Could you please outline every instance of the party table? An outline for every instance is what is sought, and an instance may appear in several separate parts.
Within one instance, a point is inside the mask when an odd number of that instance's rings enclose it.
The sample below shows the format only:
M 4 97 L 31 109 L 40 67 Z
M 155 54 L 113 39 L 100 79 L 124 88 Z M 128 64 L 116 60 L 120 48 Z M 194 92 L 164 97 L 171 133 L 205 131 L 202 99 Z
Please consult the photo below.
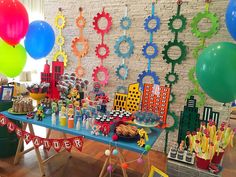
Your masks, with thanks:
M 47 116 L 42 120 L 44 121 L 38 121 L 35 119 L 28 119 L 27 120 L 26 115 L 15 115 L 11 114 L 6 111 L 0 113 L 10 119 L 18 120 L 23 122 L 23 126 L 22 130 L 26 130 L 27 124 L 29 127 L 30 133 L 34 135 L 33 125 L 36 125 L 48 128 L 47 138 L 49 138 L 51 130 L 56 130 L 62 133 L 65 139 L 66 135 L 64 134 L 69 134 L 77 136 L 82 136 L 87 139 L 103 143 L 115 147 L 131 151 L 142 154 L 147 154 L 148 152 L 144 150 L 144 148 L 137 145 L 136 141 L 129 141 L 125 140 L 119 141 L 112 141 L 112 134 L 114 133 L 111 133 L 107 136 L 97 135 L 99 136 L 93 135 L 91 134 L 91 130 L 86 130 L 86 128 L 82 126 L 81 125 L 80 130 L 76 130 L 75 128 L 67 128 L 67 126 L 64 127 L 59 125 L 59 121 L 58 117 L 57 120 L 56 125 L 52 125 L 51 116 Z M 40 170 L 42 175 L 46 175 L 43 167 L 44 162 L 49 161 L 47 160 L 43 161 L 39 152 L 38 148 L 33 147 L 30 149 L 23 152 L 20 152 L 22 144 L 23 144 L 23 140 L 24 139 L 20 138 L 17 151 L 15 158 L 14 164 L 17 164 L 21 155 L 26 153 L 34 149 L 36 153 L 38 159 Z M 162 130 L 160 129 L 154 128 L 150 134 L 149 135 L 149 139 L 147 144 L 148 144 L 152 147 L 155 142 L 160 135 Z M 105 169 L 104 169 L 108 162 L 108 158 L 104 164 L 103 170 L 101 172 L 100 176 L 102 176 L 104 172 Z M 123 176 L 127 176 L 126 170 L 122 169 L 123 175 Z M 121 163 L 125 161 L 124 160 L 122 156 L 119 159 Z

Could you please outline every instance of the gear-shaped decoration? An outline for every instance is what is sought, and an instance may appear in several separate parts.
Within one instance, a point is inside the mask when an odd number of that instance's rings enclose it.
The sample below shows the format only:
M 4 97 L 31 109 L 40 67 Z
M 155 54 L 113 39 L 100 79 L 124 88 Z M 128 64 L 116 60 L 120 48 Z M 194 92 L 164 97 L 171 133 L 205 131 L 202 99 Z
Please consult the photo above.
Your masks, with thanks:
M 53 61 L 59 60 L 60 61 L 59 57 L 60 58 L 61 57 L 64 63 L 64 66 L 67 66 L 67 62 L 68 62 L 67 58 L 67 54 L 63 51 L 57 51 L 53 56 Z
M 85 28 L 86 22 L 86 20 L 82 15 L 81 13 L 80 16 L 79 15 L 76 19 L 76 23 L 77 27 L 81 29 L 84 28 Z
M 169 103 L 171 104 L 175 102 L 176 98 L 175 94 L 172 92 L 171 94 L 170 92 L 170 96 Z
M 129 30 L 129 29 L 131 26 L 131 19 L 130 18 L 126 16 L 127 17 L 123 17 L 120 21 L 120 26 L 122 30 Z
M 58 35 L 56 38 L 56 44 L 59 46 L 63 46 L 65 42 L 65 40 L 63 36 L 62 35 Z
M 75 71 L 76 74 L 78 78 L 82 78 L 83 77 L 85 73 L 85 69 L 81 66 L 78 66 Z
M 187 49 L 183 42 L 181 41 L 173 40 L 175 41 L 169 41 L 167 45 L 164 46 L 164 50 L 162 52 L 164 61 L 165 59 L 166 61 L 166 63 L 170 63 L 174 65 L 177 63 L 179 64 L 183 63 L 181 62 L 186 59 L 187 51 Z M 176 59 L 173 59 L 169 56 L 168 51 L 173 47 L 175 46 L 179 48 L 181 52 L 180 56 Z
M 87 54 L 89 49 L 88 40 L 84 38 L 78 37 L 77 37 L 73 39 L 71 47 L 72 51 L 74 54 L 75 55 L 80 58 L 81 58 Z M 77 46 L 79 43 L 82 44 L 83 47 L 82 50 L 79 51 L 77 47 Z
M 94 30 L 96 30 L 98 34 L 102 34 L 103 35 L 107 33 L 108 33 L 111 28 L 112 24 L 112 18 L 109 13 L 105 13 L 105 10 L 104 7 L 102 13 L 97 13 L 97 17 L 96 15 L 93 19 L 94 20 L 93 22 Z M 99 27 L 99 23 L 98 25 L 100 19 L 101 19 L 104 18 L 107 20 L 107 26 L 104 28 L 102 29 Z
M 176 128 L 177 129 L 178 128 L 179 120 L 178 116 L 174 113 L 176 112 L 172 112 L 168 111 L 168 115 L 172 118 L 173 118 L 174 121 L 172 125 L 168 127 L 165 128 L 167 132 L 168 131 L 174 132 Z
M 116 75 L 119 79 L 124 80 L 126 80 L 128 76 L 129 71 L 127 66 L 124 64 L 122 64 L 118 66 L 116 70 Z M 123 69 L 124 73 L 122 74 L 121 72 Z
M 134 49 L 134 45 L 133 42 L 130 37 L 124 35 L 124 36 L 119 37 L 117 41 L 116 42 L 115 47 L 114 45 L 116 55 L 119 57 L 124 58 L 130 58 L 133 53 Z M 125 53 L 123 53 L 120 49 L 120 47 L 122 43 L 127 43 L 129 46 L 129 50 Z
M 165 79 L 165 80 L 168 84 L 173 85 L 177 83 L 179 79 L 179 78 L 178 74 L 173 72 L 170 72 L 166 74 Z
M 103 87 L 104 86 L 108 84 L 109 76 L 109 74 L 108 69 L 103 66 L 97 66 L 93 71 L 92 78 L 93 76 L 93 81 L 96 82 L 100 83 Z M 98 77 L 98 73 L 101 73 L 99 72 L 104 73 L 104 79 L 102 80 L 101 81 Z
M 128 94 L 128 90 L 127 87 L 123 86 L 118 86 L 116 90 L 117 94 L 118 93 Z
M 66 21 L 65 16 L 60 12 L 59 12 L 56 17 L 55 20 L 55 22 L 54 23 L 57 29 L 63 29 L 65 27 Z
M 194 90 L 190 90 L 187 95 L 186 98 L 187 99 L 191 97 L 189 96 L 198 96 L 199 97 L 199 101 L 198 99 L 196 106 L 197 104 L 197 107 L 203 107 L 204 106 L 206 101 L 206 97 L 204 93 L 198 89 L 192 89 Z
M 139 83 L 139 87 L 141 91 L 142 89 L 142 92 L 144 88 L 143 79 L 148 76 L 149 76 L 153 78 L 154 84 L 156 84 L 160 85 L 159 78 L 156 73 L 157 72 L 151 71 L 144 71 L 140 74 L 139 74 L 137 82 Z
M 147 44 L 143 46 L 142 53 L 145 58 L 149 59 L 153 59 L 157 57 L 158 53 L 158 48 L 157 44 L 151 42 L 147 42 L 149 43 L 145 43 Z M 148 51 L 147 51 L 149 47 L 152 47 L 153 49 L 153 53 L 152 54 L 148 54 Z
M 192 32 L 196 37 L 201 39 L 210 38 L 215 34 L 218 32 L 219 28 L 219 19 L 215 13 L 210 13 L 212 12 L 204 11 L 206 12 L 201 12 L 196 15 L 193 19 L 191 24 Z M 206 32 L 202 32 L 199 28 L 199 23 L 202 19 L 206 19 L 210 20 L 211 24 L 211 28 Z
M 160 27 L 160 18 L 158 16 L 152 15 L 150 16 L 148 16 L 145 20 L 144 24 L 144 28 L 147 32 L 152 33 L 157 32 L 158 29 L 159 31 Z M 155 21 L 155 25 L 152 29 L 149 25 L 149 24 L 151 21 Z
M 169 31 L 170 29 L 172 33 L 178 33 L 183 32 L 183 31 L 186 27 L 187 23 L 187 19 L 182 15 L 175 15 L 170 19 L 169 20 L 169 24 L 168 22 Z M 177 20 L 180 20 L 181 22 L 181 26 L 179 28 L 175 28 L 174 26 L 174 22 Z
M 110 51 L 109 47 L 105 44 L 98 44 L 96 47 L 95 51 L 96 55 L 99 59 L 104 59 L 108 57 L 110 53 Z M 105 49 L 105 53 L 103 54 L 101 54 L 101 49 Z

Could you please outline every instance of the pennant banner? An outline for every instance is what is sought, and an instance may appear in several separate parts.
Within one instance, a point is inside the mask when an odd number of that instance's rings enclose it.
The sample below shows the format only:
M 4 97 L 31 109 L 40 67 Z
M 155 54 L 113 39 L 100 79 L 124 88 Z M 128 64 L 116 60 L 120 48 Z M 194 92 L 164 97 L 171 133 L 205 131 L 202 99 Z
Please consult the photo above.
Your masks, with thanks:
M 27 144 L 31 142 L 32 142 L 35 147 L 37 148 L 43 145 L 44 149 L 46 149 L 48 152 L 53 146 L 53 149 L 57 152 L 59 152 L 63 147 L 69 152 L 71 152 L 72 147 L 74 146 L 77 150 L 82 151 L 83 143 L 83 137 L 79 136 L 80 137 L 76 137 L 65 139 L 56 139 L 42 138 L 34 135 L 25 131 L 24 131 L 12 122 L 6 117 L 4 115 L 0 114 L 0 125 L 1 127 L 6 126 L 9 132 L 15 132 L 18 138 L 23 138 Z

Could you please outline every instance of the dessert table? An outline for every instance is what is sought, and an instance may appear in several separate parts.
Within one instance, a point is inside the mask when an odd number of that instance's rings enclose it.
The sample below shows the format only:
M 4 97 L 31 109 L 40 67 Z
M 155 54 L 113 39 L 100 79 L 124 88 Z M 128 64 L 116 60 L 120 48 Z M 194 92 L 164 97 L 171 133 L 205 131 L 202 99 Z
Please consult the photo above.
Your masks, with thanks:
M 51 130 L 56 130 L 62 133 L 65 139 L 67 133 L 68 134 L 69 134 L 77 136 L 82 136 L 87 139 L 107 144 L 112 147 L 119 148 L 131 151 L 142 154 L 148 154 L 147 150 L 146 152 L 144 148 L 145 147 L 139 147 L 135 141 L 124 140 L 120 141 L 113 141 L 112 138 L 113 133 L 112 132 L 107 136 L 97 135 L 99 136 L 93 135 L 91 134 L 91 130 L 86 130 L 86 128 L 82 126 L 81 126 L 80 130 L 76 130 L 75 128 L 67 128 L 67 126 L 63 127 L 59 125 L 59 120 L 57 116 L 57 118 L 56 125 L 52 125 L 51 116 L 47 116 L 42 120 L 44 121 L 38 121 L 35 119 L 28 119 L 27 120 L 26 115 L 15 115 L 11 114 L 6 111 L 0 113 L 10 119 L 18 120 L 23 122 L 23 126 L 22 130 L 25 130 L 28 125 L 29 127 L 30 133 L 34 135 L 34 130 L 32 125 L 38 125 L 43 127 L 48 128 L 47 138 L 49 138 Z M 43 166 L 48 160 L 43 161 L 38 149 L 38 148 L 33 147 L 23 152 L 20 152 L 23 143 L 23 139 L 21 137 L 20 139 L 14 162 L 15 165 L 19 162 L 20 156 L 32 150 L 35 150 L 37 157 L 40 169 L 42 176 L 46 175 L 45 174 L 44 168 Z M 152 147 L 160 135 L 162 131 L 161 129 L 153 128 L 151 133 L 149 135 L 149 139 L 147 143 L 149 145 Z M 107 158 L 105 162 L 102 170 L 99 176 L 103 176 L 104 172 L 105 172 L 106 168 L 105 168 L 108 162 L 109 158 Z M 122 149 L 118 161 L 121 163 L 125 162 L 124 158 L 122 155 Z M 122 168 L 123 176 L 127 176 L 126 170 Z

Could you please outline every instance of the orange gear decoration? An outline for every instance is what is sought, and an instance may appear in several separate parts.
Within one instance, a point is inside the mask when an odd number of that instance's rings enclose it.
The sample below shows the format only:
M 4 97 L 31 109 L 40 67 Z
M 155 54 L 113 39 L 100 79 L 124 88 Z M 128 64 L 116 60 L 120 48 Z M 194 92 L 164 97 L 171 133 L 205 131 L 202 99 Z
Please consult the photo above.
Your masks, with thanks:
M 72 49 L 72 51 L 74 54 L 75 55 L 79 58 L 81 58 L 85 56 L 88 52 L 89 49 L 88 40 L 84 38 L 79 37 L 79 38 L 77 37 L 73 39 L 71 47 Z M 82 50 L 78 50 L 77 45 L 78 44 L 82 44 L 83 48 Z
M 104 59 L 108 57 L 110 52 L 110 51 L 109 47 L 105 44 L 98 44 L 95 51 L 96 55 L 99 59 Z M 105 49 L 105 53 L 103 54 L 100 53 L 100 51 L 102 48 Z
M 86 22 L 85 18 L 83 16 L 83 10 L 81 7 L 79 8 L 80 14 L 76 19 L 76 25 L 79 29 L 80 30 L 80 34 L 79 37 L 76 37 L 72 40 L 71 49 L 75 56 L 77 57 L 78 61 L 78 65 L 75 71 L 76 75 L 80 78 L 84 76 L 85 72 L 85 70 L 81 65 L 81 58 L 85 56 L 88 52 L 89 50 L 89 46 L 88 41 L 83 35 L 83 29 L 85 28 Z M 83 47 L 80 51 L 77 47 L 78 44 L 81 44 Z
M 97 66 L 93 71 L 92 77 L 93 75 L 93 80 L 94 82 L 98 82 L 103 86 L 107 85 L 108 83 L 109 78 L 109 74 L 108 69 L 103 66 Z M 101 81 L 98 77 L 98 73 L 104 73 L 104 79 L 102 80 Z
M 95 30 L 96 30 L 98 34 L 100 34 L 104 36 L 104 34 L 108 33 L 111 28 L 112 24 L 112 18 L 109 13 L 105 13 L 105 10 L 104 7 L 102 13 L 98 13 L 96 14 L 98 15 L 93 18 L 94 22 L 93 21 L 94 29 Z M 102 18 L 105 18 L 107 20 L 107 24 L 106 28 L 102 29 L 100 28 L 98 22 L 99 24 L 99 20 Z

